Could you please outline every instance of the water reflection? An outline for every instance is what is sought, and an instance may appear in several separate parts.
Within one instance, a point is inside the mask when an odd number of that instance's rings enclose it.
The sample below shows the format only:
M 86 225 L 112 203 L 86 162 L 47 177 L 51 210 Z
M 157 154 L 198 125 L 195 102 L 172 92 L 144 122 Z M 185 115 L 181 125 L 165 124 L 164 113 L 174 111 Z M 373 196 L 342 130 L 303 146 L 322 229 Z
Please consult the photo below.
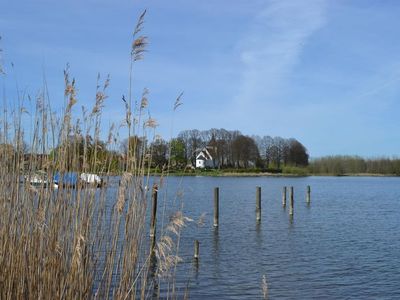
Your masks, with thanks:
M 196 282 L 198 281 L 199 273 L 199 262 L 200 258 L 193 258 L 193 269 L 194 277 Z
M 260 222 L 256 222 L 255 233 L 255 241 L 258 249 L 260 249 L 262 247 L 263 243 L 262 231 L 261 222 L 259 221 Z
M 293 229 L 294 225 L 294 214 L 289 214 L 289 229 Z
M 213 232 L 213 256 L 215 257 L 219 256 L 219 228 L 215 226 L 214 225 Z
M 213 230 L 213 237 L 212 241 L 213 247 L 212 256 L 213 276 L 216 279 L 220 277 L 221 276 L 220 267 L 220 254 L 219 235 L 219 229 L 218 227 L 214 227 Z

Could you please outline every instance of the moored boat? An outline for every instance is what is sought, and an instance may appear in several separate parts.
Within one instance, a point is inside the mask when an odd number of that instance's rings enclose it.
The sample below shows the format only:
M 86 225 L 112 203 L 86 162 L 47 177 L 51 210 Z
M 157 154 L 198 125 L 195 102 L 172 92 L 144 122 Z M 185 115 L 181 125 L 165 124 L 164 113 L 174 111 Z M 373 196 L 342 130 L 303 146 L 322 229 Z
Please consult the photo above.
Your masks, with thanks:
M 80 178 L 81 182 L 92 186 L 100 187 L 103 185 L 103 181 L 97 174 L 85 173 L 81 173 Z
M 52 182 L 48 179 L 47 174 L 46 172 L 42 171 L 37 171 L 37 172 L 30 174 L 24 176 L 24 180 L 27 182 L 29 182 L 29 184 L 36 187 L 40 187 L 42 186 L 46 188 L 47 187 L 58 188 L 58 184 L 56 182 Z

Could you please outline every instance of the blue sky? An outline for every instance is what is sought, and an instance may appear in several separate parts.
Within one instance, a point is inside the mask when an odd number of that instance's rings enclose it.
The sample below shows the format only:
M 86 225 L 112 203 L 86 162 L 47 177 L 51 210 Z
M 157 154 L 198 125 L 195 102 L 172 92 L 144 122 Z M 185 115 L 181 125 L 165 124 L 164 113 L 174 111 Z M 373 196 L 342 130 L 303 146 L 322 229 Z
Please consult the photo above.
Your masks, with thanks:
M 97 74 L 112 76 L 106 102 L 103 125 L 107 127 L 112 123 L 120 124 L 125 115 L 121 95 L 127 94 L 129 79 L 129 57 L 132 32 L 138 17 L 144 8 L 148 10 L 144 31 L 150 42 L 145 58 L 134 66 L 134 94 L 138 98 L 145 86 L 150 90 L 149 98 L 151 115 L 161 124 L 157 131 L 166 138 L 170 138 L 172 119 L 174 135 L 184 129 L 202 129 L 216 128 L 237 129 L 248 135 L 256 134 L 297 138 L 307 147 L 312 157 L 334 154 L 356 154 L 369 157 L 399 155 L 400 147 L 398 114 L 400 107 L 400 3 L 396 1 L 326 1 L 320 0 L 294 1 L 241 0 L 201 1 L 187 0 L 165 1 L 80 0 L 44 1 L 2 0 L 0 4 L 0 27 L 2 58 L 7 76 L 0 79 L 8 101 L 14 101 L 16 85 L 34 98 L 41 87 L 44 73 L 47 79 L 53 108 L 61 110 L 63 103 L 63 70 L 69 62 L 72 76 L 76 78 L 78 90 L 78 113 L 81 105 L 93 106 Z M 183 104 L 174 115 L 172 109 L 175 98 L 184 90 Z

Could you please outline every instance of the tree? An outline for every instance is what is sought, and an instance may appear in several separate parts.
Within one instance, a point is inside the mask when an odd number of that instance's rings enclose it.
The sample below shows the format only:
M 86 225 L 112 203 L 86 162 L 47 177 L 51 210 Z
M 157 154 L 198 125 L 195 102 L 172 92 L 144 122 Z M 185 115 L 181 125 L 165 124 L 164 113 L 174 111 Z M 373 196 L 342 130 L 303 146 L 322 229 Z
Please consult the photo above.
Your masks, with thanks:
M 234 160 L 237 168 L 243 167 L 248 168 L 251 162 L 254 166 L 259 156 L 258 149 L 253 139 L 247 136 L 242 135 L 238 135 L 232 142 L 232 151 Z
M 270 164 L 274 165 L 272 166 L 274 167 L 279 169 L 280 165 L 280 152 L 278 146 L 275 144 L 271 144 L 268 149 L 268 154 L 270 162 L 269 164 L 270 168 L 271 166 Z
M 134 159 L 139 160 L 143 155 L 145 150 L 146 144 L 146 140 L 145 138 L 134 135 L 124 140 L 121 144 L 121 149 L 123 153 L 123 154 L 127 155 L 131 158 L 136 158 Z M 129 146 L 129 150 L 128 152 L 128 148 Z
M 94 140 L 89 134 L 85 137 L 80 134 L 75 134 L 67 137 L 66 141 L 62 142 L 54 149 L 50 153 L 50 159 L 58 163 L 57 168 L 61 170 L 76 171 L 84 171 L 97 172 L 102 171 L 109 167 L 111 160 L 113 156 L 107 148 L 107 144 L 103 141 L 99 140 Z
M 152 161 L 152 165 L 153 167 L 157 167 L 161 169 L 163 168 L 163 166 L 167 164 L 168 145 L 167 144 L 162 138 L 156 140 L 150 145 Z
M 295 139 L 291 139 L 289 142 L 288 160 L 289 164 L 296 166 L 307 166 L 308 164 L 309 156 L 307 152 L 307 150 L 300 142 Z
M 13 165 L 13 162 L 16 156 L 16 152 L 14 148 L 11 144 L 6 144 L 2 143 L 4 144 L 0 144 L 0 160 L 2 167 L 8 169 L 12 169 Z
M 174 167 L 180 168 L 184 168 L 186 164 L 185 151 L 185 146 L 184 142 L 180 139 L 179 138 L 175 138 L 170 141 L 170 153 L 171 165 Z
M 197 149 L 203 146 L 204 146 L 204 144 L 201 138 L 201 134 L 199 130 L 194 129 L 192 130 L 186 130 L 182 131 L 178 134 L 178 138 L 182 141 L 185 147 L 185 156 L 186 162 L 191 162 L 194 166 L 195 162 L 195 154 Z
M 274 161 L 275 165 L 279 170 L 281 167 L 281 163 L 284 162 L 284 158 L 285 152 L 284 154 L 285 148 L 285 140 L 281 137 L 275 137 L 273 140 L 275 148 L 275 154 Z

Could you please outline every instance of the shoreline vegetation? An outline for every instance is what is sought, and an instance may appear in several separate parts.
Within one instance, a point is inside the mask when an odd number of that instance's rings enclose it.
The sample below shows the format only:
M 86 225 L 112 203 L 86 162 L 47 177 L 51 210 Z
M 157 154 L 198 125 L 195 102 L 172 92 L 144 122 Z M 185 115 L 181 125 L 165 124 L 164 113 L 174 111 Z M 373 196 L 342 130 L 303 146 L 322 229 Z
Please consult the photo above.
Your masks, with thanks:
M 169 173 L 170 176 L 216 176 L 249 177 L 253 176 L 280 177 L 324 176 L 343 176 L 374 177 L 395 177 L 400 176 L 400 158 L 382 158 L 366 159 L 356 156 L 328 156 L 320 158 L 312 159 L 306 166 L 297 166 L 285 165 L 284 160 L 281 168 L 214 168 L 196 169 L 190 166 L 184 169 L 174 168 L 170 168 Z M 149 174 L 154 175 L 162 173 L 156 168 L 152 168 Z
M 345 173 L 341 174 L 321 173 L 316 174 L 304 172 L 300 173 L 277 173 L 257 171 L 251 171 L 241 172 L 218 170 L 207 170 L 205 171 L 195 171 L 191 172 L 179 171 L 170 171 L 168 176 L 189 176 L 187 177 L 196 176 L 221 177 L 308 177 L 312 176 L 321 177 L 381 177 L 399 177 L 399 174 L 390 174 L 368 173 Z M 152 176 L 161 176 L 164 174 L 156 171 L 151 171 L 150 174 Z

